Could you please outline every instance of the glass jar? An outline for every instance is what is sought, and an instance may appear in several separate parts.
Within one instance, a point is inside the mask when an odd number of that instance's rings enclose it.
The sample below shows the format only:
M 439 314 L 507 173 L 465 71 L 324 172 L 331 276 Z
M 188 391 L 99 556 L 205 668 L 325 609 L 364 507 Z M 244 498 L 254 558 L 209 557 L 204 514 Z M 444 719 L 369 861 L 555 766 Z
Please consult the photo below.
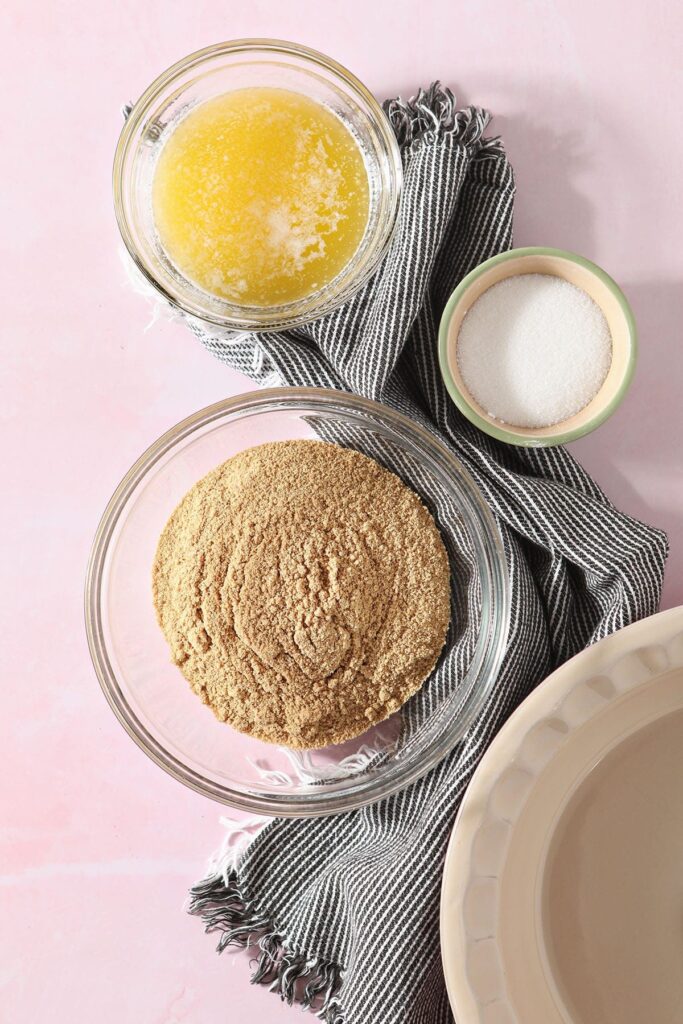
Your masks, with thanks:
M 356 78 L 330 58 L 302 46 L 274 40 L 239 40 L 212 46 L 185 57 L 158 77 L 130 109 L 115 152 L 113 183 L 116 216 L 125 245 L 139 271 L 156 290 L 174 306 L 195 317 L 231 331 L 284 329 L 315 320 L 346 301 L 369 279 L 387 248 L 397 219 L 402 181 L 401 157 L 392 127 L 378 102 Z M 353 257 L 333 280 L 312 294 L 280 306 L 241 306 L 203 290 L 178 270 L 162 248 L 154 223 L 151 195 L 156 162 L 168 133 L 194 106 L 225 92 L 255 86 L 282 88 L 301 93 L 331 109 L 353 134 L 361 151 L 369 181 L 369 215 L 365 233 Z

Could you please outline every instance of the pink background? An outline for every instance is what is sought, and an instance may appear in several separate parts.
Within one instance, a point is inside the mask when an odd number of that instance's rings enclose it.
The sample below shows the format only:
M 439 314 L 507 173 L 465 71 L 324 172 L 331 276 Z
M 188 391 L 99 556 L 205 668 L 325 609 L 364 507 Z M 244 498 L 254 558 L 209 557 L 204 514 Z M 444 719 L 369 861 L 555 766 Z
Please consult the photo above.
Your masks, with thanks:
M 110 194 L 110 168 L 124 100 L 136 97 L 156 74 L 192 49 L 226 38 L 257 35 L 295 39 L 333 54 L 382 97 L 440 78 L 467 100 L 491 107 L 517 172 L 516 244 L 548 244 L 578 250 L 602 264 L 626 288 L 641 328 L 641 359 L 632 391 L 613 420 L 573 449 L 618 505 L 669 530 L 672 547 L 663 606 L 683 603 L 683 467 L 682 235 L 680 99 L 683 94 L 683 7 L 663 0 L 629 4 L 619 0 L 529 0 L 325 2 L 124 0 L 111 3 L 15 1 L 3 5 L 2 244 L 3 327 L 2 384 L 3 468 L 2 535 L 2 745 L 0 1017 L 1 1023 L 208 1024 L 231 1020 L 285 1021 L 293 1013 L 262 989 L 249 987 L 244 955 L 216 957 L 199 924 L 183 914 L 184 893 L 220 840 L 219 807 L 174 783 L 133 746 L 105 704 L 89 661 L 83 629 L 82 584 L 92 534 L 111 492 L 135 458 L 164 430 L 198 408 L 250 386 L 216 362 L 179 326 L 163 323 L 145 331 L 151 313 L 124 280 Z

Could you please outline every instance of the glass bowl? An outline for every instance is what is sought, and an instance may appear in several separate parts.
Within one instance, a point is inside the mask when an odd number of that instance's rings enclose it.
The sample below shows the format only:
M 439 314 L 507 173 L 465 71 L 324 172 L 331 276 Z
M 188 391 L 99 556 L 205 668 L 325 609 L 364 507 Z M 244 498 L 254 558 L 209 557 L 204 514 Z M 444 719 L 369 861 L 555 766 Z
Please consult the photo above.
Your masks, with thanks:
M 89 647 L 97 674 L 112 709 L 135 742 L 170 775 L 209 798 L 266 815 L 312 816 L 347 811 L 387 796 L 420 777 L 443 758 L 463 736 L 487 698 L 505 650 L 509 615 L 509 583 L 500 534 L 479 490 L 455 456 L 428 430 L 385 405 L 343 392 L 313 388 L 279 388 L 242 395 L 208 407 L 174 426 L 146 451 L 125 476 L 108 505 L 95 537 L 87 575 L 85 609 Z M 453 690 L 429 696 L 422 718 L 410 717 L 420 692 L 388 721 L 346 744 L 303 753 L 271 745 L 236 732 L 201 703 L 170 658 L 169 649 L 156 620 L 151 591 L 151 568 L 160 532 L 182 496 L 203 475 L 237 452 L 267 441 L 316 437 L 359 449 L 405 477 L 428 505 L 443 531 L 444 516 L 457 520 L 459 543 L 448 544 L 454 592 L 450 637 L 469 627 L 472 639 Z M 435 486 L 442 497 L 437 504 L 431 494 Z
M 210 46 L 181 60 L 158 77 L 131 108 L 116 148 L 113 173 L 113 187 L 116 216 L 125 246 L 140 272 L 169 302 L 189 314 L 229 330 L 271 330 L 298 325 L 318 318 L 347 300 L 371 276 L 389 243 L 397 217 L 402 181 L 401 157 L 393 130 L 377 100 L 350 72 L 320 53 L 295 44 L 273 40 L 246 39 Z M 287 304 L 268 307 L 240 306 L 206 292 L 184 276 L 168 258 L 158 238 L 152 213 L 151 188 L 157 159 L 167 135 L 190 109 L 213 96 L 249 86 L 282 87 L 305 95 L 331 109 L 354 135 L 362 154 L 368 176 L 370 195 L 368 224 L 356 253 L 336 278 L 315 293 Z

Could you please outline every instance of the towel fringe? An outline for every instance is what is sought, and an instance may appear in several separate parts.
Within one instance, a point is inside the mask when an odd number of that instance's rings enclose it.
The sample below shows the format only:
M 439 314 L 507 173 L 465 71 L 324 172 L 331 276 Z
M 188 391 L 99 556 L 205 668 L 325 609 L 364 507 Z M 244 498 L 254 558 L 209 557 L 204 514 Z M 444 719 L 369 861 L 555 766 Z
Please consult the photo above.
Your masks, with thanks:
M 341 968 L 335 963 L 301 953 L 289 948 L 269 913 L 256 901 L 246 896 L 234 871 L 226 875 L 220 873 L 212 875 L 193 887 L 190 893 L 189 913 L 203 919 L 206 933 L 221 932 L 216 951 L 220 953 L 230 946 L 245 948 L 257 946 L 258 951 L 251 979 L 253 984 L 265 984 L 291 1006 L 295 1001 L 304 1009 L 315 1009 L 318 1017 L 327 1024 L 343 1024 L 343 1016 L 337 996 L 342 980 Z
M 416 95 L 405 101 L 400 97 L 385 101 L 383 107 L 392 125 L 400 147 L 408 151 L 418 142 L 434 143 L 447 134 L 453 135 L 457 142 L 466 146 L 480 145 L 480 156 L 495 157 L 503 153 L 500 137 L 482 139 L 483 133 L 491 118 L 490 113 L 485 109 L 473 106 L 458 110 L 453 92 L 436 80 L 426 90 L 421 88 Z

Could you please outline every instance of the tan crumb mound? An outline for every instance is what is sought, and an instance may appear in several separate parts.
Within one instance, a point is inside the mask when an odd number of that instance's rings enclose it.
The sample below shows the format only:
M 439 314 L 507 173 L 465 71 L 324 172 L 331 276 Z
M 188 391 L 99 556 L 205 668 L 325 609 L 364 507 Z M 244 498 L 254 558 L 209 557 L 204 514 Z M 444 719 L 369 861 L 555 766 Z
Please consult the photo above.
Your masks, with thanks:
M 223 722 L 262 740 L 295 748 L 318 748 L 352 738 L 395 712 L 421 685 L 432 670 L 443 646 L 450 616 L 449 562 L 439 531 L 420 498 L 395 475 L 359 452 L 314 439 L 267 443 L 239 453 L 201 479 L 184 497 L 162 531 L 153 567 L 153 596 L 159 622 L 171 648 L 172 656 L 195 691 Z

